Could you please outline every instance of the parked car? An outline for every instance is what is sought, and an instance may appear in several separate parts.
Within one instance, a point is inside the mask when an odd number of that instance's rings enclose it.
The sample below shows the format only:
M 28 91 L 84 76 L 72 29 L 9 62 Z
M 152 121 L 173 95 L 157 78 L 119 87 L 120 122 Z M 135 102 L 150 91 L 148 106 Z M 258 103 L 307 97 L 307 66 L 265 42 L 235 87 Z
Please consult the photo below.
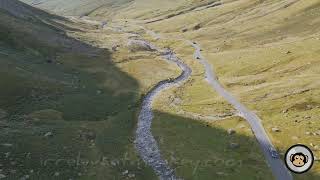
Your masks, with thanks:
M 272 147 L 270 147 L 269 150 L 270 153 L 273 158 L 278 159 L 279 159 L 279 155 L 277 151 Z

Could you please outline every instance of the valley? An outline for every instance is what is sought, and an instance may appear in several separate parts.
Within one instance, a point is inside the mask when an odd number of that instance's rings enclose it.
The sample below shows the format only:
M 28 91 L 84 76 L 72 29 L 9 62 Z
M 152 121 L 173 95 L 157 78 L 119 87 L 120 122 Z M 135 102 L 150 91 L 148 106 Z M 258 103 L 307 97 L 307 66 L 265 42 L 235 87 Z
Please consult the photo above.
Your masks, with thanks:
M 292 0 L 190 0 L 164 1 L 126 0 L 117 1 L 109 0 L 64 0 L 0 0 L 0 87 L 0 156 L 0 179 L 202 179 L 311 179 L 318 179 L 320 175 L 319 157 L 320 149 L 320 110 L 320 55 L 319 2 L 315 0 L 306 1 Z M 293 144 L 304 144 L 310 147 L 316 157 L 312 169 L 304 174 L 290 173 L 283 163 L 285 152 Z M 269 148 L 278 152 L 281 158 L 273 158 Z

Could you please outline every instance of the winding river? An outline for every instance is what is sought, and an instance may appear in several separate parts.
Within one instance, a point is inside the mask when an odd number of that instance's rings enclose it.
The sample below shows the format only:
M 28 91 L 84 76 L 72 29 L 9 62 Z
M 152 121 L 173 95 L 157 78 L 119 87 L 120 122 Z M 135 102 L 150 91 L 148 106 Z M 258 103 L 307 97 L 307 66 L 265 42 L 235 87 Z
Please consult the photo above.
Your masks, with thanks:
M 168 162 L 164 160 L 161 156 L 161 154 L 156 141 L 153 136 L 151 130 L 152 121 L 153 117 L 152 103 L 155 97 L 162 91 L 168 88 L 182 84 L 186 80 L 190 77 L 192 70 L 178 58 L 172 51 L 167 49 L 162 52 L 165 59 L 178 65 L 182 72 L 179 76 L 174 79 L 169 79 L 161 81 L 149 91 L 143 99 L 141 110 L 139 114 L 137 128 L 136 133 L 135 146 L 141 158 L 154 170 L 161 180 L 173 180 L 178 179 L 175 175 L 174 170 L 169 166 Z

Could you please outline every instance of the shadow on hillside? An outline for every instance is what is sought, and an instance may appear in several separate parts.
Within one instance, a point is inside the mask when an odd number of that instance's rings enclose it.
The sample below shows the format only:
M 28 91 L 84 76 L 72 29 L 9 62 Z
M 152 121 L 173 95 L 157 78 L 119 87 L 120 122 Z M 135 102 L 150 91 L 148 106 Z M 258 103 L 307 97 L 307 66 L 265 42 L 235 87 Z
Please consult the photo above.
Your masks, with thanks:
M 144 180 L 157 179 L 149 167 L 144 166 L 134 150 L 133 139 L 136 124 L 137 112 L 139 108 L 139 86 L 136 80 L 120 70 L 112 63 L 110 54 L 107 50 L 98 48 L 64 35 L 44 23 L 26 22 L 23 17 L 9 15 L 1 10 L 0 27 L 1 33 L 5 32 L 10 33 L 0 37 L 0 153 L 1 173 L 12 179 L 19 179 L 28 175 L 29 179 L 126 179 L 126 170 L 135 174 L 135 179 Z M 165 157 L 173 157 L 178 160 L 187 160 L 184 162 L 169 160 L 177 169 L 178 174 L 183 174 L 186 179 L 211 179 L 215 177 L 222 179 L 250 179 L 254 177 L 265 179 L 270 174 L 263 163 L 263 159 L 254 139 L 238 135 L 228 136 L 224 130 L 207 127 L 192 120 L 156 111 L 153 127 L 154 134 L 157 139 Z M 242 143 L 238 149 L 231 150 L 227 148 L 228 144 L 233 141 Z M 35 11 L 39 14 L 46 13 L 24 5 L 31 14 Z M 201 165 L 206 160 L 212 160 L 210 165 Z
M 263 179 L 268 180 L 273 179 L 271 172 L 265 162 L 263 154 L 259 147 L 257 142 L 254 138 L 238 134 L 239 128 L 233 127 L 236 131 L 236 134 L 229 135 L 227 131 L 217 126 L 212 127 L 198 121 L 174 115 L 156 111 L 154 114 L 155 118 L 153 122 L 153 133 L 157 141 L 163 155 L 176 170 L 177 174 L 187 180 L 193 180 L 216 179 L 232 180 L 235 179 Z M 309 172 L 303 175 L 295 176 L 295 179 L 302 179 L 315 180 L 320 178 L 318 175 Z M 236 143 L 240 146 L 236 148 L 230 147 L 230 143 Z M 239 123 L 244 120 L 239 118 Z
M 20 113 L 30 113 L 39 106 L 43 109 L 56 109 L 61 112 L 66 120 L 78 119 L 85 120 L 100 120 L 117 114 L 122 111 L 130 109 L 133 103 L 138 97 L 137 93 L 138 85 L 136 81 L 113 65 L 108 50 L 95 47 L 60 33 L 49 26 L 45 23 L 35 23 L 31 21 L 25 21 L 28 16 L 47 16 L 47 13 L 29 6 L 17 1 L 2 1 L 0 8 L 14 12 L 14 10 L 21 10 L 20 16 L 14 16 L 4 13 L 7 17 L 1 18 L 0 31 L 4 32 L 0 38 L 3 40 L 2 63 L 2 84 L 7 88 L 2 90 L 1 106 L 6 107 L 9 112 Z M 13 71 L 7 70 L 16 65 Z M 57 15 L 52 18 L 59 18 Z M 19 83 L 14 83 L 14 81 L 19 81 Z
M 113 159 L 120 159 L 126 152 L 130 155 L 129 159 L 134 161 L 138 159 L 132 144 L 136 121 L 136 113 L 140 102 L 139 86 L 136 80 L 116 67 L 111 60 L 111 54 L 108 50 L 95 47 L 68 36 L 42 21 L 28 21 L 28 17 L 34 17 L 35 12 L 39 18 L 48 14 L 16 1 L 9 1 L 1 1 L 0 6 L 0 113 L 0 162 L 2 171 L 0 173 L 12 179 L 19 179 L 26 175 L 33 179 L 60 179 L 79 178 L 84 174 L 96 174 L 96 179 L 112 179 L 116 177 L 120 177 L 122 172 L 131 165 L 120 168 L 111 166 L 105 167 L 89 167 L 76 164 L 65 164 L 68 160 L 72 161 L 78 158 L 90 160 L 98 160 L 102 158 Z M 141 174 L 136 178 L 145 179 L 151 179 L 155 176 L 148 167 L 144 167 Z M 21 12 L 19 16 L 8 13 L 7 9 L 13 8 Z M 46 163 L 53 160 L 54 168 Z M 4 6 L 4 2 L 9 3 Z

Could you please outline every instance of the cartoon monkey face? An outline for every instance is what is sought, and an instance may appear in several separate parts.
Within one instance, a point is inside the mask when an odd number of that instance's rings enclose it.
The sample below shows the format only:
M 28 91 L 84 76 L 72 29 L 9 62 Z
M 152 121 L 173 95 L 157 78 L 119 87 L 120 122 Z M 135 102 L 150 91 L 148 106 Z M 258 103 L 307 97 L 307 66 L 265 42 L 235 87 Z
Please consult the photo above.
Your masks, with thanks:
M 292 154 L 290 157 L 290 160 L 294 166 L 299 167 L 301 167 L 305 165 L 308 161 L 308 156 L 303 154 L 304 153 L 294 153 L 296 154 Z

